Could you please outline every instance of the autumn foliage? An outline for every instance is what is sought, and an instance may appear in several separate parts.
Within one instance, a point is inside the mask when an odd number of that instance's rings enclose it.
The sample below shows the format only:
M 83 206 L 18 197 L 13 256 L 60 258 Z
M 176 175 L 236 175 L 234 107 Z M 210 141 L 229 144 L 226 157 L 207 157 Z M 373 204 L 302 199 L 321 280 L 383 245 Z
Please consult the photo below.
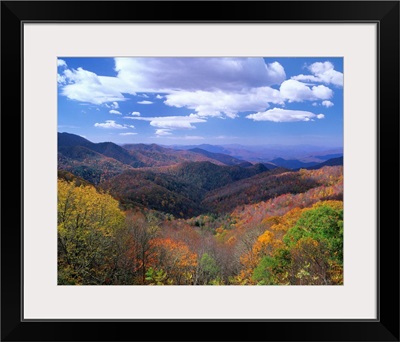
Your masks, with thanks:
M 240 283 L 248 283 L 268 285 L 288 284 L 295 285 L 334 285 L 343 283 L 343 207 L 341 201 L 323 201 L 315 204 L 310 208 L 301 209 L 297 208 L 293 209 L 283 216 L 269 218 L 267 224 L 268 228 L 258 238 L 253 245 L 252 249 L 241 257 L 243 268 L 236 280 Z
M 119 282 L 119 270 L 120 256 L 124 254 L 126 247 L 126 241 L 129 237 L 124 234 L 124 213 L 119 209 L 118 202 L 109 195 L 100 193 L 92 186 L 75 186 L 75 182 L 67 182 L 63 180 L 58 180 L 58 284 L 102 284 Z
M 192 180 L 192 169 L 164 168 L 161 173 L 130 170 L 115 177 L 108 178 L 99 186 L 95 187 L 88 181 L 64 171 L 59 171 L 58 190 L 58 285 L 339 285 L 343 284 L 343 167 L 335 166 L 313 170 L 262 172 L 243 179 L 243 175 L 254 171 L 243 171 L 239 174 L 234 173 L 239 166 L 230 167 L 228 174 L 213 166 L 219 176 L 238 178 L 225 186 L 217 188 L 218 179 L 208 179 L 208 163 L 191 166 L 201 169 L 199 184 Z M 178 183 L 175 178 L 181 173 L 185 174 Z

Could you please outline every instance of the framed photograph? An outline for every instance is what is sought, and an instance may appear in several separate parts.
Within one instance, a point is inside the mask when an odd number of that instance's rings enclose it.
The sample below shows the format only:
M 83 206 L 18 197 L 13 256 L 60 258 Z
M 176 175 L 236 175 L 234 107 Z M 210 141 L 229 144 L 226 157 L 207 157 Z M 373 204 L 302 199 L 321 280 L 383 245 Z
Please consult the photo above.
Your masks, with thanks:
M 2 90 L 1 340 L 7 341 L 213 341 L 399 341 L 399 3 L 395 1 L 259 1 L 255 2 L 161 1 L 59 1 L 35 2 L 5 1 L 1 2 Z

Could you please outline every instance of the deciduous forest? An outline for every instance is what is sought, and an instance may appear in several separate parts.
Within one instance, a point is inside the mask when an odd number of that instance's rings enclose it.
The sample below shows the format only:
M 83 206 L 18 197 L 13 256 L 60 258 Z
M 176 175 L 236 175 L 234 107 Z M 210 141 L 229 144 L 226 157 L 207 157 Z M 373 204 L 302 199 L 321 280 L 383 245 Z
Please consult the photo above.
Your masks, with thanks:
M 343 160 L 337 157 L 306 168 L 291 169 L 271 163 L 256 163 L 198 149 L 182 150 L 143 144 L 121 146 L 111 143 L 95 144 L 81 137 L 66 133 L 58 134 L 58 285 L 339 285 L 343 283 Z

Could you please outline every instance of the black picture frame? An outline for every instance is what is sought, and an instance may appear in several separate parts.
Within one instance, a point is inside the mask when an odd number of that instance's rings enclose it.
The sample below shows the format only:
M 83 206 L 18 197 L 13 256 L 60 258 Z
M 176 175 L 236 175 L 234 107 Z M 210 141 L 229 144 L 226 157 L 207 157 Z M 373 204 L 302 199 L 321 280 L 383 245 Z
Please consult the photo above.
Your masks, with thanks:
M 1 6 L 1 169 L 1 340 L 8 341 L 245 341 L 399 341 L 399 71 L 399 1 L 2 1 Z M 376 22 L 379 28 L 378 47 L 378 142 L 378 242 L 378 320 L 310 320 L 147 320 L 123 321 L 75 320 L 71 321 L 43 320 L 23 321 L 22 304 L 22 229 L 23 169 L 22 72 L 22 26 L 24 22 L 59 22 L 63 21 L 86 22 L 218 22 L 222 23 L 235 22 L 346 22 L 353 23 Z

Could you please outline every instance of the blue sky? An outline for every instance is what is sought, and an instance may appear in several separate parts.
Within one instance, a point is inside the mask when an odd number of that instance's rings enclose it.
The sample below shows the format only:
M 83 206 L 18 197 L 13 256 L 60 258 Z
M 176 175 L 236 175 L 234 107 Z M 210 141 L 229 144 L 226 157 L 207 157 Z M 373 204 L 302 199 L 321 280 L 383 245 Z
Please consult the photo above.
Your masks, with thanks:
M 156 143 L 166 145 L 224 144 L 261 145 L 312 145 L 330 148 L 343 146 L 343 59 L 327 57 L 315 58 L 220 58 L 81 58 L 59 57 L 58 62 L 58 131 L 78 134 L 94 142 L 111 141 L 117 143 Z

